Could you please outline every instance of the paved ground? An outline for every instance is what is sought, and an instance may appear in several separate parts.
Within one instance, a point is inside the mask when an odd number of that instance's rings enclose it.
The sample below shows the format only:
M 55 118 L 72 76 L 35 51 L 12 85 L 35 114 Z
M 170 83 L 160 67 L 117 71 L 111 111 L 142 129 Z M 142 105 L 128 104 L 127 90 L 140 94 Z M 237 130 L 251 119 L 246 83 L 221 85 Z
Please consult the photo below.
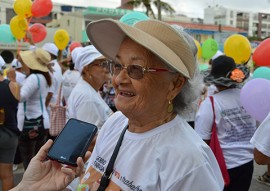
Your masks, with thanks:
M 265 185 L 256 181 L 256 178 L 260 175 L 261 175 L 265 172 L 266 168 L 266 166 L 260 166 L 256 164 L 253 166 L 255 167 L 254 170 L 253 179 L 249 191 L 270 191 L 270 186 Z M 15 184 L 19 184 L 18 183 L 21 179 L 24 171 L 22 165 L 20 165 L 18 169 L 18 170 L 15 171 Z M 1 182 L 0 185 L 0 191 L 2 191 L 1 186 Z

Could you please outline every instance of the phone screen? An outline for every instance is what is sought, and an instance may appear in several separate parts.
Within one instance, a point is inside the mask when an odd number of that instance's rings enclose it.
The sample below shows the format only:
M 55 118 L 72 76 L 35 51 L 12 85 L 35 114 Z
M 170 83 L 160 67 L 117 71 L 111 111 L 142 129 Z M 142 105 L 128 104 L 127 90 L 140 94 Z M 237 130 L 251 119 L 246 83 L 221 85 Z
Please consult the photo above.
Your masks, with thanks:
M 55 140 L 47 155 L 49 159 L 58 161 L 58 162 L 74 166 L 77 166 L 76 161 L 78 157 L 83 157 L 85 154 L 96 133 L 98 128 L 95 125 L 75 119 L 72 118 L 67 122 L 65 126 L 61 132 Z

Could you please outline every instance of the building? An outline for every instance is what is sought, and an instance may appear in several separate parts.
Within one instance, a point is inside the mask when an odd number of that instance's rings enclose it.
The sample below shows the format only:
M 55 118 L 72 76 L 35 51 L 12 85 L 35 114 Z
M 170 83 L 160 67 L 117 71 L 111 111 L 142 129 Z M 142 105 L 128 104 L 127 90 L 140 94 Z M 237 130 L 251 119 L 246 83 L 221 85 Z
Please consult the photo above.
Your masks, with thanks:
M 204 23 L 206 24 L 210 24 L 235 27 L 248 31 L 248 36 L 251 37 L 255 37 L 259 39 L 263 39 L 269 37 L 270 35 L 270 14 L 268 13 L 261 13 L 247 12 L 239 10 L 230 9 L 220 6 L 216 6 L 212 7 L 210 6 L 204 9 Z

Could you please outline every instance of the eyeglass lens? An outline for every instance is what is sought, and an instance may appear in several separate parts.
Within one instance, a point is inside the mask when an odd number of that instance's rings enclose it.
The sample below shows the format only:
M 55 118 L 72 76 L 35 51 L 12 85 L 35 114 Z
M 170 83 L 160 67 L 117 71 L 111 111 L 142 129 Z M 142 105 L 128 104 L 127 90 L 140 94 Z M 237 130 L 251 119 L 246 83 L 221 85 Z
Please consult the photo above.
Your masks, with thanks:
M 139 79 L 143 78 L 144 70 L 143 72 L 143 67 L 142 67 L 138 65 L 130 65 L 126 67 L 125 67 L 122 65 L 118 63 L 113 63 L 115 64 L 111 64 L 111 73 L 114 75 L 118 75 L 121 71 L 121 70 L 125 68 L 125 70 L 126 68 L 129 76 L 130 77 L 134 79 Z

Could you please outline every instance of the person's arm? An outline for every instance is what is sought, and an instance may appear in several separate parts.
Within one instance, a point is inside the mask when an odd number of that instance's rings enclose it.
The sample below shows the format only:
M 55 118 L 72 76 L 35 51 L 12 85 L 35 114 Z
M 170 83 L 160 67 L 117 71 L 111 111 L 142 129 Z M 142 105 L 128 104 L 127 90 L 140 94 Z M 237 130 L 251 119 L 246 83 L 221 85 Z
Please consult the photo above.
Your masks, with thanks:
M 254 151 L 254 158 L 257 164 L 262 165 L 270 165 L 270 157 L 269 157 L 266 155 L 265 155 L 261 152 L 255 148 Z
M 46 159 L 49 148 L 52 146 L 53 141 L 49 140 L 46 144 L 42 146 L 38 153 L 31 161 L 27 169 L 24 174 L 21 182 L 14 188 L 9 191 L 34 191 L 38 190 L 41 191 L 45 191 L 49 190 L 54 191 L 62 190 L 66 188 L 74 178 L 82 173 L 84 167 L 84 163 L 82 158 L 80 156 L 77 160 L 77 167 L 63 166 L 59 163 L 55 161 L 47 160 Z M 87 155 L 89 156 L 90 154 L 88 151 Z

